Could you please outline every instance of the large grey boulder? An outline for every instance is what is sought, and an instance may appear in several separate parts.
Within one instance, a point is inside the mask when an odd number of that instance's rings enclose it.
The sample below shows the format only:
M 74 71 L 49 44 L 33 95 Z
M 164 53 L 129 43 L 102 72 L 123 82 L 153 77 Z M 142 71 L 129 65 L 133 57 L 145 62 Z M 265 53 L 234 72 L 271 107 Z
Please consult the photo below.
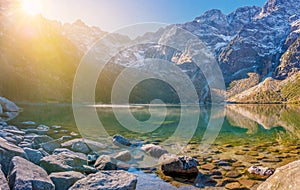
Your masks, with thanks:
M 33 163 L 38 165 L 43 156 L 41 152 L 38 150 L 25 147 L 24 150 L 26 153 L 28 157 L 29 161 L 33 162 Z
M 75 182 L 85 177 L 86 176 L 81 173 L 73 171 L 69 171 L 67 172 L 55 172 L 50 174 L 50 178 L 53 182 L 55 185 L 55 189 L 58 190 L 66 190 L 70 188 Z
M 194 177 L 198 175 L 198 169 L 197 167 L 199 164 L 197 160 L 193 158 L 185 156 L 180 156 L 164 154 L 159 160 L 160 168 L 160 170 L 166 175 L 179 177 L 178 176 L 188 177 L 186 178 Z
M 272 190 L 276 189 L 293 190 L 299 189 L 300 185 L 300 177 L 299 179 L 300 173 L 300 160 L 298 160 L 283 166 L 276 169 L 274 174 L 270 177 L 257 188 L 257 190 Z
M 151 144 L 146 144 L 142 146 L 141 149 L 151 156 L 155 158 L 160 158 L 163 154 L 167 154 L 168 152 L 167 150 L 157 145 Z
M 114 158 L 110 156 L 106 155 L 103 155 L 99 157 L 96 161 L 94 165 L 95 168 L 99 170 L 116 170 L 117 168 L 117 160 Z
M 79 152 L 87 154 L 91 151 L 87 144 L 86 144 L 82 138 L 78 139 L 75 139 L 65 142 L 61 144 L 62 146 L 62 147 L 71 149 L 72 151 Z
M 131 160 L 131 153 L 127 150 L 120 152 L 115 156 L 113 157 L 116 159 L 122 161 L 126 161 L 124 162 L 129 161 Z
M 16 104 L 9 100 L 3 97 L 0 97 L 0 103 L 2 107 L 3 111 L 8 112 L 18 112 L 20 109 Z
M 34 149 L 35 148 L 39 148 L 41 144 L 55 140 L 53 138 L 46 135 L 37 135 L 39 136 L 34 136 L 32 139 Z
M 106 148 L 106 145 L 102 144 L 102 143 L 86 139 L 78 138 L 79 139 L 75 139 L 67 141 L 63 143 L 62 142 L 62 147 L 70 149 L 76 152 L 79 152 L 87 154 L 91 152 L 92 151 L 96 151 L 102 150 Z
M 26 158 L 26 154 L 22 148 L 20 148 L 17 146 L 8 142 L 8 141 L 0 137 L 0 163 L 2 166 L 2 170 L 6 176 L 8 174 L 9 166 L 9 164 L 13 157 L 18 156 Z
M 17 156 L 12 159 L 12 160 L 10 164 L 10 171 L 8 176 L 10 188 L 16 190 L 48 190 L 53 190 L 56 188 L 55 187 L 45 170 L 38 166 L 30 162 L 23 158 Z
M 40 147 L 44 149 L 42 150 L 44 150 L 49 153 L 51 153 L 56 149 L 61 147 L 60 140 L 52 140 L 54 141 L 50 141 L 43 143 L 40 144 Z
M 0 190 L 6 190 L 7 189 L 8 190 L 9 188 L 8 183 L 4 174 L 1 169 L 1 164 L 0 166 Z
M 82 166 L 87 164 L 87 159 L 86 155 L 80 153 L 66 152 L 60 152 L 62 153 L 47 156 L 41 159 L 40 161 L 40 165 L 49 173 L 55 172 L 74 171 L 85 172 L 86 168 Z
M 137 176 L 128 172 L 121 170 L 117 171 L 101 171 L 95 174 L 91 174 L 84 178 L 76 182 L 70 189 L 71 190 L 80 190 L 84 189 L 93 190 L 135 190 L 136 188 L 137 180 Z

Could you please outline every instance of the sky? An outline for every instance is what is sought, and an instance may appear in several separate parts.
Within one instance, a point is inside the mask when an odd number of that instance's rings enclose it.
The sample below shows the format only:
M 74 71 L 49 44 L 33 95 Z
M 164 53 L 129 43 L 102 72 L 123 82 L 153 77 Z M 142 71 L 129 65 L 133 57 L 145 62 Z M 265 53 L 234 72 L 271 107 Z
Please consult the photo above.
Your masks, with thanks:
M 85 22 L 86 24 L 100 27 L 102 30 L 111 32 L 128 25 L 146 22 L 157 22 L 170 24 L 187 22 L 192 20 L 206 11 L 210 9 L 220 9 L 223 13 L 227 14 L 242 6 L 250 6 L 254 5 L 262 7 L 266 0 L 41 0 L 43 3 L 43 9 L 42 14 L 47 18 L 71 23 L 79 19 Z

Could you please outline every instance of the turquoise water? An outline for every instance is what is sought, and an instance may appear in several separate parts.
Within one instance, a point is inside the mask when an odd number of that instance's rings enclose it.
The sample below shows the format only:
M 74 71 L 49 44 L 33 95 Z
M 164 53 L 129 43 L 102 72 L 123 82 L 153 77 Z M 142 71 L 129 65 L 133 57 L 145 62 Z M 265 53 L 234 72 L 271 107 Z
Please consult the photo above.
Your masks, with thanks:
M 71 105 L 65 104 L 19 104 L 24 110 L 13 120 L 9 122 L 18 125 L 19 122 L 31 120 L 39 124 L 49 125 L 47 126 L 58 125 L 62 126 L 63 132 L 54 133 L 54 129 L 49 131 L 49 136 L 59 137 L 63 135 L 67 135 L 71 132 L 76 132 L 87 138 L 95 140 L 99 138 L 108 137 L 119 134 L 131 139 L 139 139 L 152 142 L 163 142 L 168 139 L 176 136 L 176 139 L 187 141 L 194 144 L 207 142 L 210 143 L 228 143 L 239 144 L 243 142 L 249 142 L 256 143 L 269 142 L 292 143 L 299 140 L 300 134 L 300 106 L 276 105 L 230 105 L 220 106 L 213 109 L 207 107 L 189 106 L 177 106 L 171 105 L 166 107 L 155 105 L 150 110 L 148 105 L 137 105 L 128 108 L 131 112 L 138 125 L 125 126 L 120 122 L 116 118 L 114 110 L 117 110 L 120 116 L 127 117 L 127 107 L 117 106 L 113 108 L 104 106 L 83 108 L 88 112 L 96 108 L 100 123 L 89 123 L 87 120 L 86 125 L 76 126 Z M 179 125 L 180 119 L 184 120 L 179 129 Z M 164 117 L 164 111 L 167 111 Z M 82 121 L 86 118 L 80 118 Z M 150 123 L 146 121 L 150 119 Z M 131 121 L 126 121 L 130 124 Z M 101 133 L 105 131 L 106 134 Z M 100 127 L 101 123 L 103 127 Z M 176 132 L 181 134 L 175 134 Z

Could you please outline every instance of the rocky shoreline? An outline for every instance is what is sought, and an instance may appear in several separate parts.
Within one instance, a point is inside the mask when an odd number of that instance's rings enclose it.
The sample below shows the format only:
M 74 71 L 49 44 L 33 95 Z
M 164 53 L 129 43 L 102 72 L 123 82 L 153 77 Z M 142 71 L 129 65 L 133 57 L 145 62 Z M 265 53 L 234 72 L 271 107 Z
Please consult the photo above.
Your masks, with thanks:
M 213 145 L 209 153 L 199 154 L 198 145 L 192 143 L 187 146 L 180 156 L 170 154 L 156 142 L 146 142 L 138 140 L 130 140 L 117 134 L 110 140 L 110 144 L 103 144 L 98 142 L 80 138 L 75 138 L 71 135 L 54 139 L 46 134 L 50 130 L 59 130 L 60 126 L 48 126 L 29 121 L 22 122 L 17 126 L 11 125 L 1 120 L 0 125 L 0 190 L 19 189 L 49 190 L 84 189 L 151 189 L 154 185 L 156 189 L 169 189 L 179 187 L 185 187 L 189 189 L 195 189 L 199 188 L 210 189 L 272 189 L 282 187 L 289 189 L 299 186 L 299 180 L 297 176 L 300 170 L 300 162 L 294 160 L 299 160 L 300 144 L 284 146 L 274 142 L 257 145 L 246 144 L 238 146 L 234 146 L 230 144 Z M 166 184 L 146 181 L 140 174 L 132 171 L 137 171 L 137 167 L 145 173 L 158 175 L 162 179 L 172 185 L 166 187 Z M 157 161 L 152 167 L 140 168 L 138 163 L 143 161 L 147 155 Z M 8 110 L 6 104 L 10 102 L 6 99 L 5 103 L 0 103 L 2 113 L 14 112 L 20 109 Z M 113 147 L 118 150 L 113 154 L 106 150 Z M 131 150 L 138 151 L 138 154 L 132 154 Z M 276 168 L 275 174 L 272 168 Z

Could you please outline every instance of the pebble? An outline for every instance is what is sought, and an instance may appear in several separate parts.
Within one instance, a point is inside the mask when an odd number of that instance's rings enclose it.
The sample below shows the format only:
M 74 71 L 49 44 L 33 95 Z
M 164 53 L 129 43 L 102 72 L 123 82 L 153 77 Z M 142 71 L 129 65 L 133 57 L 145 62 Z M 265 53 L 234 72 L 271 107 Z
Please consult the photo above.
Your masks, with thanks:
M 237 182 L 232 182 L 234 183 L 229 183 L 225 185 L 225 188 L 233 190 L 233 189 L 237 189 L 240 188 L 240 184 Z
M 240 179 L 239 182 L 243 187 L 250 188 L 256 183 L 255 181 L 246 179 Z
M 239 172 L 235 170 L 227 172 L 225 176 L 231 178 L 237 178 L 241 176 L 242 174 Z
M 262 159 L 262 162 L 280 162 L 281 160 L 281 159 L 274 157 L 276 158 L 268 158 Z
M 211 170 L 216 168 L 216 166 L 212 164 L 208 163 L 207 164 L 201 165 L 200 168 L 206 170 Z

